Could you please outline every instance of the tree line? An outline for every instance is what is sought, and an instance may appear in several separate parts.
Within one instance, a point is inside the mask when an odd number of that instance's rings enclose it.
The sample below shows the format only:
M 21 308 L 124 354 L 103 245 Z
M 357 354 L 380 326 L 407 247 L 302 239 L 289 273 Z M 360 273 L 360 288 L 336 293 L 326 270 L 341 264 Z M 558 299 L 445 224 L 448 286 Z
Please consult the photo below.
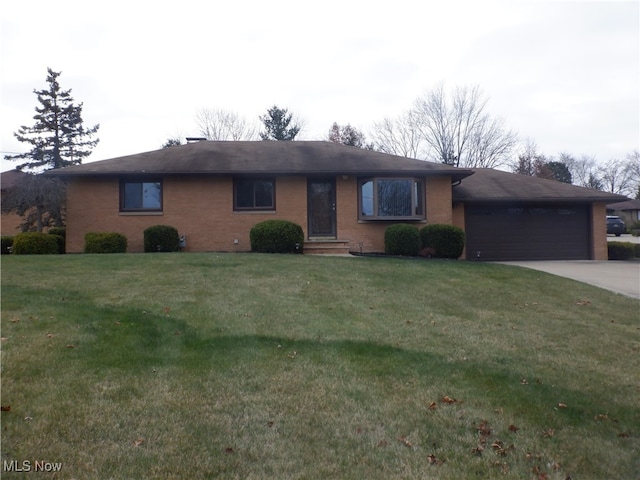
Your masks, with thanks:
M 640 151 L 634 150 L 623 159 L 611 159 L 605 163 L 598 163 L 594 157 L 561 152 L 555 157 L 539 153 L 533 140 L 520 141 L 518 134 L 506 128 L 503 121 L 490 115 L 487 109 L 488 99 L 478 86 L 463 86 L 447 90 L 444 84 L 439 84 L 416 99 L 410 109 L 395 118 L 387 117 L 373 124 L 369 141 L 361 130 L 353 126 L 333 123 L 323 140 L 395 155 L 433 161 L 466 168 L 507 168 L 516 173 L 550 179 L 625 195 L 640 199 Z M 47 89 L 33 90 L 38 100 L 32 126 L 21 126 L 14 134 L 18 141 L 30 145 L 27 152 L 4 156 L 8 160 L 25 161 L 15 168 L 32 173 L 79 164 L 89 156 L 100 140 L 96 137 L 100 124 L 85 127 L 82 117 L 83 103 L 76 104 L 70 90 L 62 90 L 58 78 L 61 73 L 48 68 Z M 195 121 L 199 134 L 206 140 L 229 140 L 294 141 L 304 127 L 304 122 L 287 109 L 274 105 L 258 118 L 263 127 L 227 110 L 204 108 L 195 113 Z M 64 222 L 64 184 L 58 180 L 29 174 L 2 201 L 2 212 L 13 211 L 24 217 L 23 230 L 41 229 L 48 226 L 61 226 Z M 184 143 L 183 139 L 176 136 L 168 139 L 162 147 L 167 148 Z

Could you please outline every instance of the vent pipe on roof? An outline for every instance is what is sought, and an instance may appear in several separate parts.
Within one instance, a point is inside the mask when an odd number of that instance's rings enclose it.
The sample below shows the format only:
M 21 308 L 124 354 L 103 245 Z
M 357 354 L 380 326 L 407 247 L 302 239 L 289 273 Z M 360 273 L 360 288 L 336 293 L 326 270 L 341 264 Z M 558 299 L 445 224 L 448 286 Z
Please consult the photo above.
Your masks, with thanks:
M 186 137 L 187 144 L 188 143 L 193 143 L 208 140 L 204 137 Z

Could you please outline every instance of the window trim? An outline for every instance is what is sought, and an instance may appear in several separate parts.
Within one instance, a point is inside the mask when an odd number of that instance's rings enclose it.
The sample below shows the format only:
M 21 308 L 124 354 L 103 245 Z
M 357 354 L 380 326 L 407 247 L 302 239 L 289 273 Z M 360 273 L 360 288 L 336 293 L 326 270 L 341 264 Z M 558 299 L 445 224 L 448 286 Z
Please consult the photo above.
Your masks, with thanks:
M 131 177 L 129 178 L 121 178 L 119 184 L 120 193 L 119 198 L 119 211 L 122 213 L 147 213 L 145 212 L 154 213 L 163 212 L 163 200 L 164 192 L 163 179 L 159 177 Z M 159 184 L 160 194 L 160 206 L 157 208 L 125 208 L 125 184 L 134 184 L 135 183 L 143 184 L 148 183 L 155 183 Z
M 406 177 L 372 176 L 370 177 L 362 177 L 358 178 L 358 219 L 361 221 L 423 221 L 426 217 L 426 198 L 425 179 L 421 177 Z M 378 193 L 377 183 L 382 180 L 404 180 L 412 182 L 411 203 L 411 209 L 414 214 L 407 216 L 382 216 L 377 214 L 378 208 Z M 368 182 L 373 182 L 372 189 L 373 215 L 364 215 L 363 202 L 362 186 Z M 421 212 L 417 214 L 415 213 L 418 208 L 421 208 Z M 416 190 L 416 185 L 420 187 Z
M 276 177 L 234 177 L 233 182 L 233 212 L 271 212 L 276 210 Z M 255 182 L 270 182 L 272 185 L 272 204 L 268 206 L 255 206 Z M 239 207 L 238 204 L 237 190 L 239 182 L 254 182 L 253 189 L 253 207 Z

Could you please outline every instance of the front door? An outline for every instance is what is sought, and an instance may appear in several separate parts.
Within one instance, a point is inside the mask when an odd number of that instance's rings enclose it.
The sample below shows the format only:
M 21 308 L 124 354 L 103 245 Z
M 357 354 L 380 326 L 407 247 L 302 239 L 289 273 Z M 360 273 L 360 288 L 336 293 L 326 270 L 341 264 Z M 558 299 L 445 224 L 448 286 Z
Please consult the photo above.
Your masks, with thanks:
M 336 238 L 336 215 L 335 178 L 330 179 L 310 179 L 308 182 L 308 227 L 309 237 L 321 237 Z

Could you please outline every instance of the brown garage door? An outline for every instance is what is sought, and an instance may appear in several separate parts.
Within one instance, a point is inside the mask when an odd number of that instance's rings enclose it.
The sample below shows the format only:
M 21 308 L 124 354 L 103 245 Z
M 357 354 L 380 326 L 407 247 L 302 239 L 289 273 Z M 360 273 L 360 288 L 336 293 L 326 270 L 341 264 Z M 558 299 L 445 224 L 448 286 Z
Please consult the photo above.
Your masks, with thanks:
M 573 260 L 590 258 L 590 234 L 588 210 L 587 205 L 550 206 L 530 205 L 467 205 L 465 210 L 467 258 L 491 261 L 500 260 Z

